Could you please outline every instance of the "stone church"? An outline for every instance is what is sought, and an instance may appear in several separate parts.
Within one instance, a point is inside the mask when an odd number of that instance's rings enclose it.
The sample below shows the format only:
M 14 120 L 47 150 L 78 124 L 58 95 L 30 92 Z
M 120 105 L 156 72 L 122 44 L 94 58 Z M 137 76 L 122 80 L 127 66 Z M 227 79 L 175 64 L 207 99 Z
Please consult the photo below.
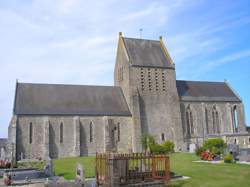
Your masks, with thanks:
M 248 147 L 250 143 L 250 135 L 246 130 L 243 104 L 241 99 L 227 82 L 209 82 L 176 80 L 175 66 L 161 38 L 157 40 L 136 39 L 124 37 L 119 32 L 119 36 L 114 73 L 114 86 L 98 86 L 76 85 L 48 84 L 16 83 L 16 90 L 14 102 L 13 116 L 9 126 L 9 141 L 12 145 L 12 152 L 17 160 L 28 159 L 68 157 L 86 155 L 92 155 L 98 152 L 112 151 L 125 152 L 141 152 L 140 138 L 142 134 L 152 134 L 159 144 L 169 139 L 174 142 L 177 151 L 188 151 L 191 145 L 200 146 L 205 139 L 212 137 L 221 137 L 228 143 L 238 144 L 242 147 Z

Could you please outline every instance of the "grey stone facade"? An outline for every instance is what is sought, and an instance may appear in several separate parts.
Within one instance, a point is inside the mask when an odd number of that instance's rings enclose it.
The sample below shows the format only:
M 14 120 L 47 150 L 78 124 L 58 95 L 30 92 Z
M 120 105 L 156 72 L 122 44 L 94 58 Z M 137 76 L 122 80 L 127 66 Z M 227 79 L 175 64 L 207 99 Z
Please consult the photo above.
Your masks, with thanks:
M 131 117 L 115 116 L 117 117 L 103 116 L 84 117 L 82 116 L 19 116 L 17 124 L 17 137 L 16 145 L 17 159 L 20 160 L 22 154 L 24 159 L 37 159 L 41 158 L 43 159 L 48 158 L 69 157 L 87 155 L 95 155 L 96 152 L 113 151 L 126 152 L 130 151 L 132 145 L 131 128 Z M 30 130 L 32 124 L 32 133 Z M 118 138 L 118 130 L 119 131 L 119 137 Z
M 6 154 L 7 154 L 8 144 L 8 139 L 4 139 L 0 138 L 0 160 L 5 160 Z
M 22 155 L 24 159 L 52 158 L 88 155 L 93 155 L 97 152 L 117 151 L 122 152 L 142 152 L 140 141 L 141 135 L 145 133 L 153 135 L 159 144 L 169 139 L 176 144 L 176 150 L 187 151 L 190 144 L 201 145 L 205 139 L 212 137 L 222 137 L 226 142 L 238 144 L 243 147 L 248 147 L 250 143 L 250 135 L 246 130 L 243 102 L 230 87 L 228 83 L 217 83 L 182 81 L 176 80 L 175 66 L 161 38 L 160 41 L 125 38 L 120 34 L 118 44 L 114 76 L 114 87 L 109 87 L 66 85 L 50 85 L 17 83 L 14 112 L 9 128 L 9 140 L 14 148 L 13 153 L 19 161 Z

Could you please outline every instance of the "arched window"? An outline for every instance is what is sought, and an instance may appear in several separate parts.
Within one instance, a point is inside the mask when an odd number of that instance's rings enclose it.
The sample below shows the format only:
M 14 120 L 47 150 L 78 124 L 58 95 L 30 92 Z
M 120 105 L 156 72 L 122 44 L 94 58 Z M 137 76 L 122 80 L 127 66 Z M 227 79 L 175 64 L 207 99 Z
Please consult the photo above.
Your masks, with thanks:
M 33 141 L 33 125 L 31 122 L 29 125 L 29 143 L 31 144 Z
M 61 121 L 60 126 L 60 143 L 63 143 L 63 123 Z
M 205 116 L 206 128 L 207 134 L 211 133 L 209 131 L 208 118 L 208 112 L 206 107 L 205 110 Z
M 233 122 L 233 126 L 234 132 L 238 132 L 238 115 L 236 106 L 234 106 L 233 109 L 233 115 L 232 113 L 233 117 L 232 115 Z
M 193 117 L 192 112 L 190 108 L 190 106 L 188 106 L 186 112 L 186 117 L 187 127 L 187 131 L 188 135 L 194 134 L 193 121 Z
M 161 140 L 164 141 L 165 141 L 165 136 L 163 132 L 161 135 Z
M 117 139 L 119 143 L 120 140 L 120 123 L 118 123 L 117 126 Z
M 213 109 L 212 114 L 213 128 L 213 133 L 218 133 L 219 134 L 220 133 L 219 118 L 219 114 L 216 108 L 216 106 L 214 106 Z
M 250 143 L 250 136 L 249 138 L 249 145 Z
M 92 122 L 90 122 L 89 129 L 89 135 L 90 133 L 89 140 L 91 142 L 93 142 L 93 126 Z

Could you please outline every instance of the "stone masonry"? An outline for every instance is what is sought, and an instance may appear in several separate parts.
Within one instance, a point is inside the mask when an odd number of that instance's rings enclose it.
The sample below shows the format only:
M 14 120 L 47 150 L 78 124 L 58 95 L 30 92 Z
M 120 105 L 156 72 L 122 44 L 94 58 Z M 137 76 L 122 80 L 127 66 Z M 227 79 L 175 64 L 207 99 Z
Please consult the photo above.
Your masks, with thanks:
M 67 157 L 87 155 L 93 155 L 97 152 L 142 152 L 140 140 L 142 134 L 152 134 L 159 144 L 169 139 L 174 142 L 177 151 L 188 151 L 191 144 L 198 146 L 202 144 L 205 139 L 213 137 L 222 137 L 226 142 L 238 144 L 242 147 L 250 147 L 250 135 L 246 130 L 243 102 L 227 82 L 214 82 L 182 81 L 176 80 L 175 65 L 168 52 L 160 36 L 160 40 L 148 40 L 123 37 L 120 32 L 119 36 L 114 75 L 114 86 L 55 85 L 49 84 L 39 84 L 17 83 L 13 115 L 9 127 L 9 144 L 13 146 L 12 152 L 17 160 L 24 159 L 40 159 Z

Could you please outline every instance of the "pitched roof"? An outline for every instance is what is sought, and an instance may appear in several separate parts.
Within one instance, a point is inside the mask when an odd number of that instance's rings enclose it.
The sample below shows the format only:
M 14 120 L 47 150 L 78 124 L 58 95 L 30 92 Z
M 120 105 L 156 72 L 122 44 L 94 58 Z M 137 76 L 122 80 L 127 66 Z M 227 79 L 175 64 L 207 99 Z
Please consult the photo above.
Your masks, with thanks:
M 123 39 L 129 58 L 133 66 L 153 67 L 172 68 L 173 68 L 172 61 L 171 59 L 166 50 L 165 47 L 160 41 L 152 40 L 139 39 L 131 38 L 127 38 L 123 37 L 122 39 Z
M 241 100 L 233 91 L 228 85 L 227 83 L 223 82 L 209 82 L 193 81 L 189 81 L 177 80 L 176 83 L 179 96 L 183 101 L 231 101 L 240 102 Z
M 24 115 L 28 114 L 29 115 L 114 115 L 129 116 L 132 114 L 130 112 L 122 91 L 120 87 L 108 86 L 97 86 L 75 85 L 46 84 L 45 84 L 17 83 L 15 103 L 14 104 L 14 114 Z

